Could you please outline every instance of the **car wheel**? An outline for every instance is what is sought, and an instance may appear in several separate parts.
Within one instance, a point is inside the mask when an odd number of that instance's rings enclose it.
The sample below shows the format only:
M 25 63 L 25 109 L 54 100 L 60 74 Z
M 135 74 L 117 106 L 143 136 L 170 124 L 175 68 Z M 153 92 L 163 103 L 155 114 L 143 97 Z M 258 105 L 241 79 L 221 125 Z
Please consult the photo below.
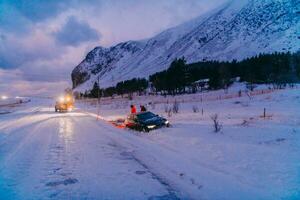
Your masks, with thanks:
M 143 132 L 147 132 L 147 134 L 150 130 L 146 127 L 143 127 L 142 130 Z
M 135 129 L 137 131 L 142 132 L 143 130 L 144 129 L 140 126 L 136 126 Z

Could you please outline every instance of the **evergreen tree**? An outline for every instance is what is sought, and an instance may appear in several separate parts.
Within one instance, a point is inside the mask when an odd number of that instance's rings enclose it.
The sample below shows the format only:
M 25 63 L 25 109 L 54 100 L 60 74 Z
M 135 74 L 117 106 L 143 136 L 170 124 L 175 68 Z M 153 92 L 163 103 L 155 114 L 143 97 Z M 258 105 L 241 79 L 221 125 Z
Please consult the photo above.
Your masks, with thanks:
M 246 81 L 251 88 L 256 84 L 266 83 L 267 84 L 273 84 L 277 87 L 283 87 L 288 84 L 297 82 L 300 78 L 300 52 L 294 54 L 288 53 L 275 53 L 271 54 L 261 54 L 238 62 L 234 59 L 232 62 L 204 61 L 187 65 L 184 58 L 174 60 L 168 69 L 156 73 L 149 76 L 149 80 L 153 88 L 162 94 L 172 94 L 185 93 L 187 87 L 188 87 L 195 92 L 197 88 L 192 84 L 196 81 L 203 79 L 209 79 L 209 85 L 211 89 L 216 89 L 227 88 L 231 83 L 231 78 L 240 77 L 242 81 Z M 148 80 L 141 78 L 135 78 L 133 79 L 119 82 L 116 86 L 100 90 L 97 82 L 95 82 L 93 88 L 90 92 L 89 96 L 94 97 L 98 97 L 98 91 L 103 92 L 105 96 L 112 96 L 115 94 L 121 95 L 128 94 L 132 95 L 134 93 L 142 94 L 148 88 L 149 84 Z
M 100 89 L 97 82 L 95 82 L 91 91 L 90 92 L 90 97 L 94 98 L 98 98 L 98 94 L 100 94 Z

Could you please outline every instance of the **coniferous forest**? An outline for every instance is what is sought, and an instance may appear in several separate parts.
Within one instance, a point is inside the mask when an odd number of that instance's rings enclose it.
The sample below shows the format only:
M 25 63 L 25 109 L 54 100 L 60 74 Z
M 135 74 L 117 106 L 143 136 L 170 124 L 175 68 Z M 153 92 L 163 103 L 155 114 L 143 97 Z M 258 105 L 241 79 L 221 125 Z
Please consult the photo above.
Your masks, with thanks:
M 287 85 L 299 82 L 300 78 L 300 52 L 297 53 L 283 53 L 263 54 L 240 61 L 234 60 L 230 62 L 210 61 L 203 61 L 191 64 L 187 64 L 184 58 L 176 59 L 171 63 L 168 69 L 151 75 L 149 76 L 148 80 L 144 78 L 135 78 L 130 80 L 119 82 L 116 86 L 103 89 L 95 82 L 93 89 L 90 92 L 86 91 L 82 96 L 92 97 L 120 95 L 136 93 L 143 94 L 149 86 L 156 94 L 169 94 L 173 95 L 194 92 L 198 92 L 194 82 L 201 80 L 207 80 L 209 89 L 213 90 L 218 89 L 225 89 L 229 87 L 238 76 L 240 81 L 246 82 L 250 84 L 271 84 L 275 87 L 281 88 Z

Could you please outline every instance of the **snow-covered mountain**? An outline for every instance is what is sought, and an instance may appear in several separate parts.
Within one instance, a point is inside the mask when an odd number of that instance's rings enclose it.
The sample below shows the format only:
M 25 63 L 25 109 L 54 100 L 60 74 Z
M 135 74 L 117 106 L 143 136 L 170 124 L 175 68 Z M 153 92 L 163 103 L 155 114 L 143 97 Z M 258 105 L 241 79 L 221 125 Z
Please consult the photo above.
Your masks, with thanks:
M 100 86 L 105 87 L 114 85 L 118 82 L 136 77 L 147 77 L 151 74 L 166 69 L 174 59 L 184 56 L 189 63 L 205 60 L 230 60 L 235 59 L 239 60 L 262 53 L 278 51 L 284 52 L 289 51 L 294 52 L 300 49 L 300 0 L 234 0 L 225 4 L 220 8 L 177 27 L 169 29 L 149 39 L 141 41 L 128 41 L 109 48 L 97 47 L 91 51 L 81 63 L 73 70 L 72 75 L 73 86 L 80 91 L 90 89 L 98 77 L 100 78 Z

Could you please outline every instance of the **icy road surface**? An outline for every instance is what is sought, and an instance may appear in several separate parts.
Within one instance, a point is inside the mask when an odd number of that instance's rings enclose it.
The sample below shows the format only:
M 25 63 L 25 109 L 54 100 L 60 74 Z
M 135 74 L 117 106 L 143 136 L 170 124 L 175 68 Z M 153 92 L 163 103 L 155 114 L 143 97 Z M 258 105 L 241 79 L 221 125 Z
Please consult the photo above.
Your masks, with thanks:
M 135 157 L 134 153 L 123 146 L 114 137 L 110 136 L 110 132 L 119 132 L 108 125 L 84 114 L 76 113 L 54 114 L 53 109 L 41 108 L 28 109 L 24 114 L 15 114 L 17 118 L 9 119 L 1 119 L 0 160 L 0 199 L 144 199 L 151 198 L 155 199 L 163 196 L 176 199 L 175 191 L 157 175 L 149 170 L 145 164 Z M 4 124 L 2 120 L 7 121 Z
M 124 129 L 118 129 L 103 120 L 96 120 L 92 113 L 93 107 L 88 110 L 77 110 L 71 113 L 54 113 L 51 101 L 33 101 L 25 106 L 13 108 L 11 113 L 0 115 L 0 199 L 6 200 L 57 199 L 159 199 L 179 199 L 272 200 L 298 200 L 300 196 L 300 144 L 300 116 L 299 112 L 300 100 L 299 90 L 291 90 L 258 97 L 250 100 L 246 98 L 236 99 L 219 102 L 209 102 L 199 105 L 204 107 L 206 114 L 193 113 L 191 108 L 194 104 L 181 104 L 180 113 L 171 117 L 172 127 L 153 131 L 147 135 Z M 210 117 L 214 113 L 220 113 L 220 119 L 223 125 L 222 135 L 213 133 Z M 126 111 L 127 107 L 117 110 L 109 106 L 101 106 L 103 118 Z M 259 115 L 265 106 L 273 117 L 269 119 L 261 119 Z M 164 105 L 159 105 L 154 109 L 158 113 L 163 112 Z

